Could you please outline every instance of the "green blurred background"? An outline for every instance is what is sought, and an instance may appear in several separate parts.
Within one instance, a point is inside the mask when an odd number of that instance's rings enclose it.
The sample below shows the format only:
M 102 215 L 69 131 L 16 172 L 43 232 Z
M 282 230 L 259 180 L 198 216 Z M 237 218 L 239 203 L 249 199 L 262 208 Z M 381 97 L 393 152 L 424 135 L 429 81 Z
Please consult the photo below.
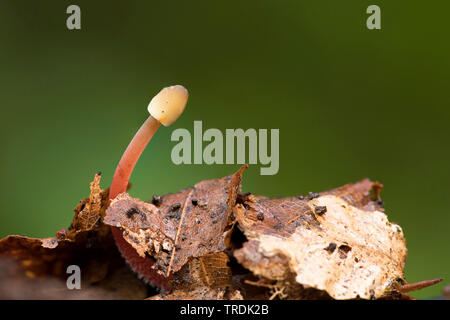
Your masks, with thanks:
M 102 187 L 108 188 L 116 165 L 129 140 L 147 116 L 146 106 L 153 95 L 166 85 L 184 84 L 191 93 L 186 113 L 171 127 L 160 130 L 143 155 L 132 176 L 132 196 L 148 199 L 154 194 L 174 192 L 202 180 L 229 175 L 240 165 L 173 165 L 169 153 L 176 142 L 170 142 L 170 133 L 181 126 L 192 130 L 194 120 L 203 120 L 203 128 L 280 128 L 280 170 L 276 176 L 261 176 L 257 164 L 244 173 L 243 190 L 266 195 L 292 195 L 328 189 L 369 177 L 386 185 L 382 194 L 389 219 L 402 225 L 407 238 L 409 253 L 405 274 L 409 282 L 438 277 L 450 278 L 450 205 L 449 94 L 450 56 L 449 25 L 450 1 L 221 1 L 60 1 L 38 1 L 2 0 L 0 4 L 0 25 L 1 184 L 0 236 L 22 234 L 37 237 L 53 236 L 56 230 L 69 225 L 77 202 L 89 194 L 89 183 L 97 171 L 103 171 Z M 66 9 L 69 4 L 79 4 L 82 14 L 82 31 L 69 31 L 66 27 Z M 371 3 L 381 6 L 382 30 L 368 30 L 366 9 Z M 438 296 L 443 287 L 443 283 L 415 294 L 419 298 Z

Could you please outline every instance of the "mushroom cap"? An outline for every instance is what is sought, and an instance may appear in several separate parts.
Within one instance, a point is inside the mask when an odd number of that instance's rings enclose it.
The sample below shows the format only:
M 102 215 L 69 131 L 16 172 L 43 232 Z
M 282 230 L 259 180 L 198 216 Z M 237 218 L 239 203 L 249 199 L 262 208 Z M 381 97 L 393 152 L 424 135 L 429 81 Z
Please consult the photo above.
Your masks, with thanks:
M 180 85 L 176 85 L 164 88 L 153 98 L 148 105 L 148 110 L 151 116 L 158 120 L 162 124 L 165 126 L 169 126 L 178 119 L 183 112 L 185 108 L 188 98 L 189 94 L 187 89 Z

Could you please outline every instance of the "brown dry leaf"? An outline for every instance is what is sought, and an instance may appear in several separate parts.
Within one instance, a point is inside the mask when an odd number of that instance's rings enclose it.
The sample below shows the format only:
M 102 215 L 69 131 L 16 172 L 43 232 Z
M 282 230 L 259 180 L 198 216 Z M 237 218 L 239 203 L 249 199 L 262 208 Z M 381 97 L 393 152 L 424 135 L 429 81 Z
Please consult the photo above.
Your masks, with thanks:
M 220 253 L 215 253 L 204 256 L 197 259 L 199 264 L 202 271 L 201 275 L 201 279 L 206 286 L 211 288 L 215 288 L 229 286 L 231 285 L 231 271 L 227 264 L 229 260 L 227 255 L 222 252 L 218 252 Z
M 166 295 L 158 295 L 148 298 L 150 300 L 243 300 L 241 293 L 237 290 L 230 289 L 226 288 L 219 288 L 213 289 L 206 287 L 199 287 L 191 291 L 174 291 L 173 293 Z
M 365 180 L 355 184 L 350 184 L 340 188 L 319 194 L 312 194 L 307 198 L 299 197 L 255 200 L 248 197 L 243 204 L 238 204 L 235 209 L 236 218 L 240 227 L 249 240 L 242 248 L 233 252 L 238 262 L 258 276 L 277 281 L 289 280 L 291 274 L 295 275 L 295 281 L 302 286 L 326 291 L 334 299 L 350 299 L 357 298 L 370 299 L 383 297 L 390 284 L 398 278 L 402 279 L 407 252 L 406 245 L 402 230 L 399 226 L 388 221 L 380 206 L 379 193 L 381 189 L 380 184 Z
M 89 198 L 82 199 L 75 209 L 74 208 L 75 214 L 71 225 L 69 228 L 69 232 L 66 237 L 67 239 L 74 240 L 78 233 L 92 230 L 101 226 L 101 222 L 105 214 L 109 199 L 108 198 L 109 189 L 103 191 L 100 187 L 101 174 L 97 173 L 93 179 L 95 180 L 90 183 L 90 188 L 91 192 Z M 64 230 L 59 231 L 64 235 Z M 105 227 L 105 231 L 109 229 Z
M 231 272 L 230 268 L 228 267 L 229 257 L 223 252 L 219 252 L 206 255 L 198 258 L 194 258 L 179 272 L 175 274 L 174 278 L 171 282 L 171 285 L 174 290 L 184 290 L 189 291 L 198 287 L 221 288 L 230 287 L 232 283 Z
M 330 300 L 331 298 L 326 292 L 313 288 L 306 288 L 296 282 L 294 278 L 289 277 L 281 281 L 270 280 L 265 278 L 260 278 L 256 280 L 245 279 L 240 285 L 241 290 L 245 299 L 268 300 L 282 300 L 286 299 L 291 300 Z
M 152 203 L 148 203 L 132 198 L 126 193 L 121 194 L 112 201 L 110 206 L 107 210 L 104 222 L 112 226 L 122 228 L 124 238 L 143 258 L 147 254 L 156 259 L 155 268 L 159 273 L 167 276 L 178 271 L 193 257 L 201 257 L 212 253 L 221 252 L 226 249 L 226 241 L 234 224 L 231 216 L 240 187 L 242 173 L 247 165 L 234 174 L 220 179 L 208 180 L 197 183 L 194 187 L 183 190 L 178 193 L 163 196 Z
M 147 290 L 145 286 L 127 266 L 118 252 L 112 239 L 103 238 L 101 243 L 97 241 L 94 233 L 92 235 L 76 242 L 63 240 L 58 242 L 57 246 L 50 248 L 43 246 L 49 239 L 28 238 L 23 236 L 10 236 L 0 239 L 0 298 L 7 299 L 144 299 L 147 295 Z M 67 267 L 71 265 L 78 265 L 81 270 L 81 290 L 68 290 L 66 284 L 68 276 Z
M 232 280 L 231 271 L 228 265 L 229 259 L 227 255 L 222 252 L 209 254 L 198 258 L 192 259 L 178 272 L 174 275 L 174 279 L 171 282 L 172 292 L 165 295 L 159 295 L 149 298 L 153 300 L 202 300 L 209 299 L 241 300 L 242 296 L 239 291 L 232 288 Z
M 90 186 L 92 193 L 75 208 L 75 216 L 68 232 L 62 228 L 54 238 L 36 239 L 19 236 L 10 236 L 0 240 L 0 298 L 61 299 L 140 299 L 148 296 L 146 286 L 129 269 L 117 250 L 108 225 L 122 228 L 125 240 L 142 256 L 151 255 L 156 259 L 155 268 L 165 276 L 170 276 L 171 292 L 154 296 L 149 299 L 334 299 L 373 298 L 411 299 L 398 290 L 397 281 L 403 282 L 403 272 L 407 251 L 401 228 L 387 220 L 380 197 L 381 184 L 367 180 L 306 197 L 271 199 L 265 197 L 239 193 L 244 166 L 233 175 L 220 179 L 204 181 L 178 193 L 155 198 L 151 203 L 143 202 L 124 193 L 118 196 L 107 210 L 109 191 L 100 189 L 100 175 L 96 175 Z M 68 290 L 66 286 L 68 265 L 79 265 L 82 271 L 82 290 Z M 232 239 L 231 234 L 236 223 L 248 239 L 236 230 Z M 228 255 L 234 255 L 238 263 L 233 260 L 231 269 Z
M 21 236 L 8 236 L 0 240 L 0 298 L 7 299 L 142 299 L 147 296 L 147 290 L 145 286 L 127 266 L 117 250 L 109 230 L 110 228 L 97 220 L 105 210 L 107 195 L 107 191 L 103 191 L 99 188 L 100 176 L 97 174 L 91 185 L 91 197 L 82 200 L 75 210 L 74 223 L 69 234 L 64 231 L 59 231 L 57 237 L 40 239 Z M 67 290 L 66 281 L 69 276 L 66 268 L 71 265 L 78 265 L 81 270 L 81 290 Z

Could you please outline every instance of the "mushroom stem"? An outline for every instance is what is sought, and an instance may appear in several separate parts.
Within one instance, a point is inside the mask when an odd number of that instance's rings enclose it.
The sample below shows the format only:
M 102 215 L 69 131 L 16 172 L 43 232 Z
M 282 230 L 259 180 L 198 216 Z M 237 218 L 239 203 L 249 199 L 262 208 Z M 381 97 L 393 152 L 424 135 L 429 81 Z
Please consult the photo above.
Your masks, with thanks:
M 114 175 L 110 189 L 109 196 L 110 200 L 114 199 L 117 195 L 126 191 L 130 176 L 139 158 L 146 146 L 160 126 L 160 122 L 151 116 L 146 120 L 142 125 L 135 135 L 122 156 Z
M 110 201 L 116 198 L 118 194 L 126 192 L 130 176 L 139 158 L 146 146 L 160 126 L 160 125 L 169 126 L 182 114 L 188 99 L 188 92 L 183 86 L 177 85 L 162 89 L 151 101 L 148 107 L 150 115 L 135 135 L 122 156 L 116 170 L 110 187 L 109 196 Z M 141 257 L 137 252 L 123 237 L 122 230 L 116 227 L 110 227 L 117 246 L 120 252 L 130 266 L 143 278 L 153 284 L 161 288 L 168 289 L 168 281 L 164 276 L 158 273 L 152 268 L 154 264 L 154 260 L 149 257 Z

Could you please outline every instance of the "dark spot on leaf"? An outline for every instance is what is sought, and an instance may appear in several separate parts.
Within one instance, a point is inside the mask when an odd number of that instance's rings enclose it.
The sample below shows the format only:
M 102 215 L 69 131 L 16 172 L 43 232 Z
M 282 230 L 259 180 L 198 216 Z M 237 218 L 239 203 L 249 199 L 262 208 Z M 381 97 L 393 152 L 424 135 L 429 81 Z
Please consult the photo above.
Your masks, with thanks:
M 347 245 L 343 244 L 344 245 L 340 245 L 338 249 L 340 258 L 343 259 L 347 258 L 347 253 L 351 251 L 351 247 Z
M 316 206 L 315 209 L 315 213 L 320 216 L 326 213 L 327 211 L 327 207 L 325 206 Z
M 168 217 L 171 218 L 180 219 L 181 217 L 181 213 L 180 211 L 176 211 L 174 212 L 170 211 L 168 214 Z
M 152 199 L 151 203 L 152 201 L 152 204 L 158 207 L 159 206 L 162 204 L 162 200 L 161 196 L 155 195 L 153 195 Z
M 333 253 L 337 246 L 336 243 L 331 242 L 333 243 L 329 243 L 328 247 L 324 248 L 324 250 L 328 251 L 330 254 Z
M 308 195 L 308 200 L 313 200 L 311 199 L 318 198 L 320 196 L 319 193 L 317 193 L 309 192 Z
M 132 207 L 130 208 L 126 211 L 126 215 L 128 218 L 132 218 L 134 215 L 139 213 L 140 212 L 136 207 Z
M 179 203 L 174 203 L 176 204 L 172 204 L 169 209 L 169 211 L 173 211 L 171 212 L 179 210 L 181 208 L 181 204 Z

